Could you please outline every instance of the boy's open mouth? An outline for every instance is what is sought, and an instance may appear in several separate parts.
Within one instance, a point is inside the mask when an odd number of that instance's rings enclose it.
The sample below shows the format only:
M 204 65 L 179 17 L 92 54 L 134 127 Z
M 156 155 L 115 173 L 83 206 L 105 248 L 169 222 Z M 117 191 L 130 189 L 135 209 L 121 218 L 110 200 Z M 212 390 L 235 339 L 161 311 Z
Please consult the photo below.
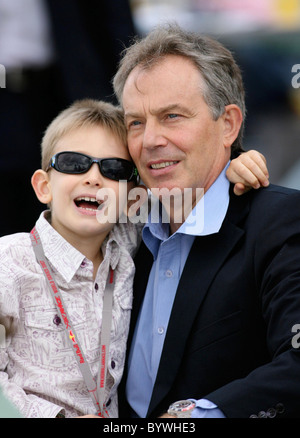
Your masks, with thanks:
M 74 201 L 77 207 L 80 208 L 88 210 L 97 210 L 102 201 L 97 202 L 96 198 L 90 197 L 78 197 L 80 198 L 76 198 Z

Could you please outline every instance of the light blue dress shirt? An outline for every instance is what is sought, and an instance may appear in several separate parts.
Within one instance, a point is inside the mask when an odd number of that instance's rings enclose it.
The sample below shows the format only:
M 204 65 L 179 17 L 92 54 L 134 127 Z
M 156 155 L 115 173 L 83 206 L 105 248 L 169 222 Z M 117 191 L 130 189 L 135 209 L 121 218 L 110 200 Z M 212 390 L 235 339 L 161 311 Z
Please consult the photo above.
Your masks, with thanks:
M 174 234 L 169 235 L 169 224 L 156 221 L 148 222 L 143 229 L 143 238 L 144 242 L 153 255 L 154 261 L 150 274 L 143 303 L 136 326 L 129 357 L 129 365 L 126 392 L 129 404 L 138 417 L 145 418 L 147 413 L 156 377 L 172 307 L 179 281 L 187 258 L 195 237 L 217 233 L 220 229 L 229 205 L 229 183 L 225 174 L 229 162 L 214 183 L 205 194 L 186 220 Z M 219 410 L 215 404 L 205 399 L 196 400 L 196 409 L 192 412 L 192 417 L 224 417 L 223 413 Z

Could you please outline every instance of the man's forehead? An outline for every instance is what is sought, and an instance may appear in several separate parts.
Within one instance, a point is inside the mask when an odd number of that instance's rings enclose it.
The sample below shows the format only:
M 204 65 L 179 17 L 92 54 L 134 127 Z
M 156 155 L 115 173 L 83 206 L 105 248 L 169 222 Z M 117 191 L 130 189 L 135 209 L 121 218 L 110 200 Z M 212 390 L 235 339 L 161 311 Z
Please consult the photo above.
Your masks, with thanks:
M 167 106 L 176 106 L 183 102 L 187 96 L 192 95 L 199 90 L 203 90 L 203 80 L 199 71 L 191 61 L 185 58 L 177 56 L 164 58 L 159 62 L 149 68 L 145 69 L 141 66 L 136 66 L 129 75 L 125 84 L 123 92 L 123 103 L 125 114 L 127 114 L 131 107 L 136 107 L 137 102 L 134 100 L 137 98 L 149 100 L 149 104 L 154 105 L 157 111 L 162 107 Z
M 190 59 L 186 57 L 179 55 L 166 55 L 148 63 L 142 63 L 135 66 L 129 74 L 125 82 L 125 85 L 130 82 L 135 81 L 140 77 L 150 77 L 156 73 L 160 74 L 163 72 L 178 77 L 178 69 L 188 71 L 193 70 L 201 75 L 200 72 L 194 62 Z
M 129 87 L 124 91 L 123 104 L 125 119 L 132 117 L 137 117 L 145 112 L 149 112 L 154 115 L 157 115 L 165 113 L 189 113 L 190 110 L 201 102 L 202 104 L 203 96 L 201 82 L 198 81 L 194 86 L 189 85 L 185 87 L 183 84 L 178 84 L 174 87 L 168 87 L 168 82 L 164 85 L 163 83 L 157 86 L 154 86 L 150 88 L 143 87 L 139 87 L 133 84 L 133 88 Z

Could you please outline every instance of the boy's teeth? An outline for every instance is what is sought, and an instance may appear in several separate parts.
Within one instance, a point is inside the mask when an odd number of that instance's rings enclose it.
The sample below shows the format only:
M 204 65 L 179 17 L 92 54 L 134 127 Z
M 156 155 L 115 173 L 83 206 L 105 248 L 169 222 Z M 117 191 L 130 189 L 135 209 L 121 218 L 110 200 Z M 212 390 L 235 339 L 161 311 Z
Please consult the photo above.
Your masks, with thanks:
M 151 165 L 151 168 L 156 169 L 164 168 L 177 163 L 177 161 L 167 161 L 169 162 L 165 162 L 154 164 Z
M 79 208 L 87 210 L 94 211 L 98 209 L 102 202 L 100 201 L 96 201 L 98 200 L 94 197 L 82 196 L 84 197 L 79 197 L 75 199 L 75 203 Z
M 82 197 L 75 199 L 78 201 L 96 202 L 98 202 L 96 198 L 86 197 Z

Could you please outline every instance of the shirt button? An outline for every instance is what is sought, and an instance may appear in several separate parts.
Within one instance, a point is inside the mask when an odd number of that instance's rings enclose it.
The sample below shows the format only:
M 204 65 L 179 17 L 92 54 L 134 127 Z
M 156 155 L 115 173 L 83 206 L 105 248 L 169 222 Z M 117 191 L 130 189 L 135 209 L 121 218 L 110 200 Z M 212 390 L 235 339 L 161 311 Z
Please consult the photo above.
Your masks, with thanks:
M 158 334 L 161 335 L 164 333 L 164 327 L 159 327 L 157 330 Z
M 173 274 L 172 270 L 168 269 L 165 273 L 165 275 L 169 278 L 173 276 Z
M 81 264 L 81 267 L 85 267 L 86 266 L 86 262 L 84 260 Z
M 95 282 L 95 290 L 98 290 L 98 286 L 99 287 L 97 282 L 96 284 Z
M 55 317 L 53 319 L 53 323 L 58 326 L 61 322 L 61 318 L 57 315 L 55 315 Z

